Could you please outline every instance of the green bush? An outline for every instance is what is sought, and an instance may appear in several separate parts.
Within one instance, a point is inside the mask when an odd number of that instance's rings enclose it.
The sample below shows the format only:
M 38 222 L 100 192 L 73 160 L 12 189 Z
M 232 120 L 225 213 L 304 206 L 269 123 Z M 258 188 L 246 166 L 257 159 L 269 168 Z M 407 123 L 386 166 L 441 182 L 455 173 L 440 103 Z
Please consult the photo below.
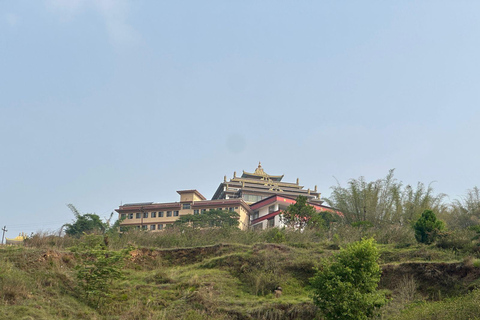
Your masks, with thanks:
M 443 221 L 437 220 L 436 216 L 433 211 L 429 210 L 425 210 L 417 221 L 414 225 L 415 235 L 416 240 L 421 243 L 430 244 L 434 242 L 439 236 L 441 231 L 444 229 L 444 225 Z
M 322 311 L 326 319 L 361 320 L 373 316 L 377 308 L 381 307 L 386 301 L 384 294 L 376 291 L 381 274 L 378 262 L 379 254 L 374 239 L 364 240 L 350 244 L 345 248 L 341 249 L 340 253 L 336 255 L 336 260 L 332 262 L 328 262 L 324 263 L 323 267 L 311 280 L 312 287 L 314 288 L 314 302 Z
M 114 280 L 123 278 L 123 273 L 122 269 L 124 260 L 129 250 L 115 251 L 108 250 L 103 242 L 103 236 L 90 235 L 85 237 L 85 242 L 71 249 L 75 253 L 76 257 L 80 262 L 75 268 L 77 271 L 76 276 L 78 285 L 87 303 L 97 309 L 110 295 L 112 283 Z

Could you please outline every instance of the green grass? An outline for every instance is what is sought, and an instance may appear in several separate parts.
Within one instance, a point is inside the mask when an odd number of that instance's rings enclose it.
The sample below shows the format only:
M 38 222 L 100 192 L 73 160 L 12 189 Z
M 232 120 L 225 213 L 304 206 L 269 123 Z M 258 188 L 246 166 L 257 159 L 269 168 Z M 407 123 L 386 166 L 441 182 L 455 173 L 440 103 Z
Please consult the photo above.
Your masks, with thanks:
M 407 306 L 407 308 L 397 315 L 391 318 L 395 320 L 411 319 L 424 320 L 446 320 L 469 319 L 480 319 L 480 290 L 476 290 L 466 295 L 453 298 L 446 299 L 442 301 L 429 302 L 427 301 L 414 302 Z
M 125 278 L 111 283 L 111 294 L 99 309 L 93 309 L 83 300 L 75 275 L 76 258 L 67 248 L 80 243 L 82 239 L 59 239 L 51 236 L 34 238 L 28 247 L 0 247 L 0 319 L 100 319 L 104 320 L 141 319 L 308 319 L 318 317 L 318 311 L 312 302 L 309 281 L 323 260 L 332 255 L 338 247 L 345 244 L 348 240 L 337 241 L 323 233 L 308 231 L 303 233 L 282 231 L 283 237 L 274 236 L 280 231 L 249 232 L 213 229 L 180 233 L 169 230 L 163 234 L 137 232 L 109 238 L 109 248 L 116 251 L 132 244 L 137 247 L 123 268 Z M 395 242 L 379 245 L 381 261 L 390 272 L 380 285 L 392 298 L 392 302 L 385 308 L 382 319 L 452 319 L 435 317 L 436 310 L 456 309 L 456 304 L 466 310 L 465 316 L 472 315 L 479 295 L 474 289 L 479 286 L 480 260 L 449 249 L 413 244 L 398 246 Z M 283 295 L 276 299 L 272 292 L 277 286 L 283 287 Z

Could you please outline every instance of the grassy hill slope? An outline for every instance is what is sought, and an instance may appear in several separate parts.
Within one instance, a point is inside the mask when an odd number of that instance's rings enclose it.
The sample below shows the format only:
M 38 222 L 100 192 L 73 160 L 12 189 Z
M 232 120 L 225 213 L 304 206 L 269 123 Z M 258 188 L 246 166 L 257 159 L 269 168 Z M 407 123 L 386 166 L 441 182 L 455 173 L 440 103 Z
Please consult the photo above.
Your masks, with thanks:
M 270 231 L 252 233 L 218 230 L 189 234 L 184 233 L 156 235 L 142 233 L 126 235 L 108 240 L 110 249 L 117 250 L 132 244 L 123 270 L 125 277 L 110 284 L 111 294 L 100 302 L 98 308 L 89 305 L 78 285 L 75 267 L 81 262 L 69 249 L 83 240 L 39 236 L 27 243 L 28 247 L 0 247 L 0 319 L 308 319 L 321 318 L 310 296 L 309 281 L 323 260 L 337 251 L 339 245 L 321 239 L 318 235 Z M 477 260 L 469 258 L 458 252 L 433 246 L 416 245 L 400 248 L 394 244 L 379 245 L 383 272 L 379 288 L 386 291 L 392 301 L 382 310 L 381 319 L 477 319 L 480 313 L 479 290 L 480 265 Z M 279 286 L 283 287 L 282 297 L 276 298 L 272 291 Z M 194 247 L 180 247 L 176 245 L 195 243 L 201 244 Z

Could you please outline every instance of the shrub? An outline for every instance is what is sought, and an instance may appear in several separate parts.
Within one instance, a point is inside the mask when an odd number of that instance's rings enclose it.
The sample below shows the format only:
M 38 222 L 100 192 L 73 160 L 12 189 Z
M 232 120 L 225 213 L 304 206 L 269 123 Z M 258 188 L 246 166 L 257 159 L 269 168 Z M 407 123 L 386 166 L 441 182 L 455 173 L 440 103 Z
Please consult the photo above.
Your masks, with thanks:
M 417 221 L 414 225 L 415 235 L 416 240 L 421 243 L 430 244 L 434 242 L 438 237 L 440 233 L 444 228 L 444 224 L 443 221 L 437 220 L 436 216 L 433 211 L 429 210 L 425 210 Z
M 466 230 L 456 231 L 445 233 L 436 241 L 436 246 L 443 249 L 451 249 L 456 252 L 458 251 L 473 252 L 475 247 L 471 239 L 472 239 L 473 235 L 472 231 Z
M 102 236 L 89 235 L 85 238 L 85 242 L 76 247 L 71 248 L 81 262 L 75 267 L 77 271 L 76 277 L 78 281 L 78 285 L 84 295 L 86 302 L 94 308 L 98 308 L 106 298 L 110 296 L 111 287 L 113 280 L 119 279 L 123 277 L 122 269 L 124 260 L 129 250 L 115 251 L 107 250 Z
M 375 310 L 387 302 L 384 295 L 376 290 L 381 274 L 378 262 L 379 255 L 374 239 L 364 240 L 350 244 L 345 248 L 341 249 L 340 253 L 336 255 L 336 261 L 324 263 L 323 267 L 311 280 L 312 287 L 314 288 L 314 302 L 322 311 L 326 319 L 338 319 L 353 320 L 366 319 L 374 314 Z
M 266 241 L 272 243 L 281 243 L 285 242 L 286 238 L 285 237 L 285 229 L 279 230 L 281 229 L 275 228 L 271 228 L 266 230 Z

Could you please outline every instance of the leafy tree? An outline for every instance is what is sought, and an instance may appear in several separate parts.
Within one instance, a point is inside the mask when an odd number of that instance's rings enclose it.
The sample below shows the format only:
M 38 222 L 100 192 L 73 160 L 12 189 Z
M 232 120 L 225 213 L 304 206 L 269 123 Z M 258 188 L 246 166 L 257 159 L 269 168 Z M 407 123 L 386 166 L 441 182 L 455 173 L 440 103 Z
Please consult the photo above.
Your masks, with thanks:
M 238 227 L 239 223 L 239 214 L 234 211 L 215 210 L 211 210 L 200 214 L 192 215 L 192 214 L 180 216 L 174 223 L 174 227 L 175 226 L 183 228 L 185 227 L 196 228 L 219 227 Z
M 68 203 L 68 206 L 73 213 L 76 219 L 72 224 L 64 224 L 66 234 L 72 236 L 80 236 L 85 233 L 104 233 L 107 228 L 108 228 L 108 224 L 103 222 L 99 216 L 95 214 L 85 214 L 81 215 L 74 205 Z
M 120 251 L 114 251 L 108 250 L 106 246 L 103 242 L 103 237 L 96 235 L 87 235 L 84 241 L 77 246 L 71 249 L 80 263 L 75 267 L 77 271 L 76 276 L 78 286 L 87 303 L 97 309 L 105 300 L 111 296 L 111 288 L 114 280 L 123 278 L 123 272 L 122 268 L 126 257 L 131 248 Z
M 416 219 L 420 215 L 422 211 L 428 208 L 433 208 L 439 212 L 446 210 L 446 207 L 441 203 L 445 196 L 444 194 L 435 194 L 431 184 L 426 187 L 423 183 L 418 183 L 416 189 L 409 185 L 403 187 L 402 183 L 398 181 L 394 178 L 394 169 L 391 169 L 385 178 L 374 181 L 367 182 L 364 177 L 349 180 L 347 188 L 339 185 L 332 187 L 332 192 L 330 197 L 325 199 L 328 204 L 345 214 L 345 221 L 349 224 L 362 221 L 368 221 L 375 225 L 383 222 L 407 224 Z
M 317 228 L 328 228 L 331 222 L 337 221 L 337 216 L 328 211 L 318 211 L 312 206 L 307 203 L 308 198 L 304 196 L 297 196 L 296 203 L 292 204 L 282 213 L 280 217 L 285 225 L 295 228 L 302 229 L 306 227 Z
M 311 280 L 311 283 L 314 290 L 314 303 L 320 308 L 326 319 L 359 320 L 366 319 L 372 316 L 377 308 L 386 303 L 385 295 L 376 290 L 379 282 L 381 273 L 378 261 L 379 255 L 374 239 L 363 239 L 362 241 L 351 243 L 346 248 L 342 248 L 339 254 L 336 255 L 336 260 L 325 262 L 323 266 Z
M 281 214 L 281 218 L 284 224 L 294 228 L 304 229 L 308 224 L 310 220 L 312 225 L 313 223 L 319 224 L 323 223 L 323 220 L 318 220 L 320 219 L 315 208 L 307 204 L 307 197 L 303 196 L 297 196 L 296 203 L 292 204 Z M 313 218 L 316 221 L 312 221 Z
M 437 220 L 435 213 L 431 210 L 425 210 L 417 221 L 414 225 L 415 235 L 416 240 L 421 243 L 430 244 L 434 242 L 438 237 L 444 228 L 444 224 L 442 220 Z

